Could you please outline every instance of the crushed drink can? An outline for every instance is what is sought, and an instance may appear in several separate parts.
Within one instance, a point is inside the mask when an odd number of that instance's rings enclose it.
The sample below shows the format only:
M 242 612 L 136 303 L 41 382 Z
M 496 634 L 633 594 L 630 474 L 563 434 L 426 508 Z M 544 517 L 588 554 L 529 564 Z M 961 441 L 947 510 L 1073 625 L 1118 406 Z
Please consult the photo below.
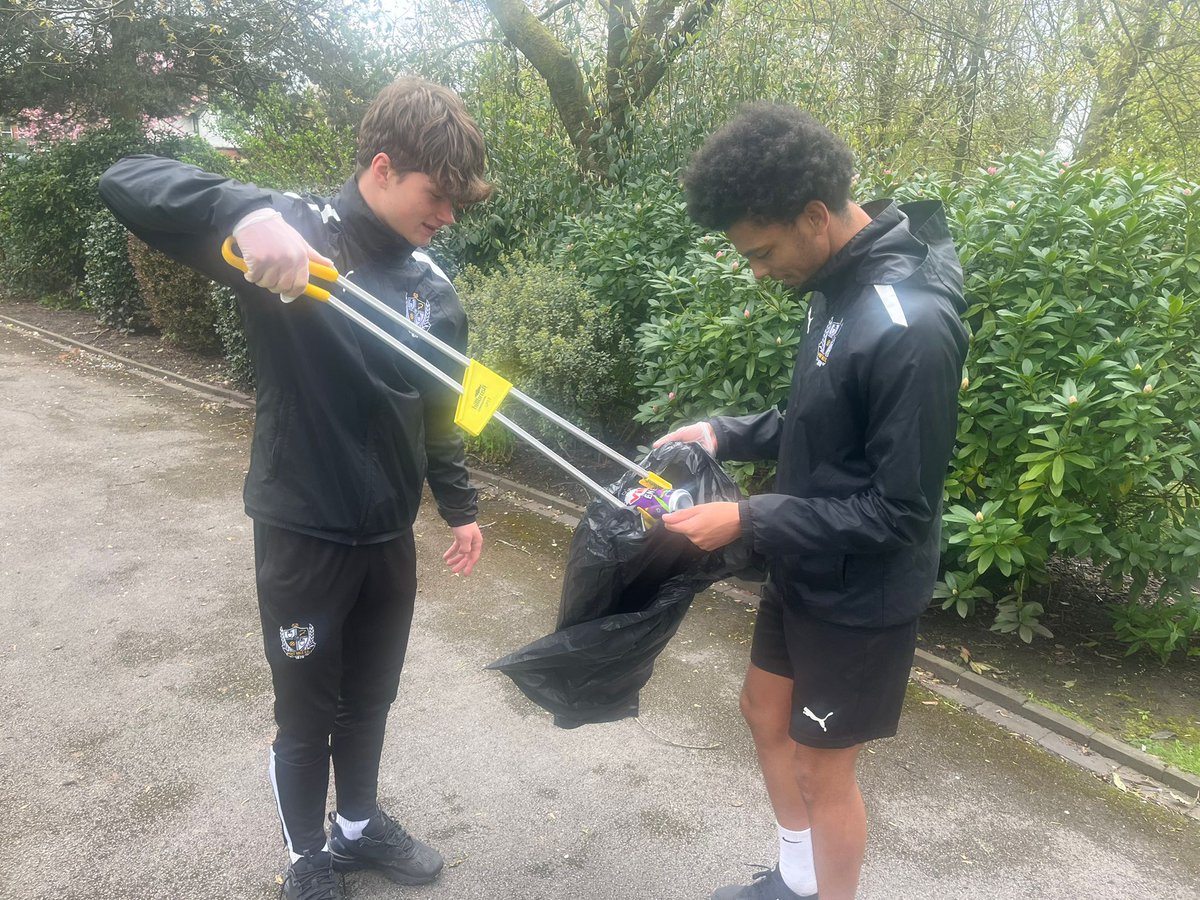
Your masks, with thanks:
M 655 519 L 660 518 L 666 513 L 694 506 L 692 497 L 688 491 L 681 489 L 672 489 L 637 487 L 626 492 L 624 499 L 626 505 L 643 511 Z

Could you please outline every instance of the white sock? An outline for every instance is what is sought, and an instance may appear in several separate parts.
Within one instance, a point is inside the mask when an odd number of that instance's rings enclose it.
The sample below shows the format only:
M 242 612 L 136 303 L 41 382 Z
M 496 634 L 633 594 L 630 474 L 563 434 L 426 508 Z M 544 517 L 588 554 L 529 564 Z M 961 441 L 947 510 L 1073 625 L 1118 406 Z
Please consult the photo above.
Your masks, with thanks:
M 289 855 L 292 865 L 302 858 L 303 855 L 294 852 L 289 849 Z M 328 841 L 321 850 L 325 852 L 329 851 Z
M 336 818 L 337 823 L 346 839 L 351 840 L 358 840 L 362 835 L 364 829 L 371 820 L 351 821 L 338 814 Z
M 817 894 L 817 885 L 812 848 L 811 828 L 800 831 L 790 830 L 778 825 L 780 875 L 789 889 L 802 896 Z

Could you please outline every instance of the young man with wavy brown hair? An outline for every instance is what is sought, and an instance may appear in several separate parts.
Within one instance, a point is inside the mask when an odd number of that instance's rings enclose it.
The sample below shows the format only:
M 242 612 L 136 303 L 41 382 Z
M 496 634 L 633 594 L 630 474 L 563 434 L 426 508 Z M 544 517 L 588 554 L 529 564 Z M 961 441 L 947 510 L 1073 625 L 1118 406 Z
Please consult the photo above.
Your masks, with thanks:
M 301 196 L 257 188 L 169 160 L 145 156 L 125 158 L 104 174 L 99 191 L 120 221 L 151 245 L 236 291 L 255 368 L 256 422 L 243 501 L 254 526 L 256 582 L 264 646 L 272 674 L 277 730 L 268 766 L 290 859 L 282 886 L 285 900 L 335 900 L 343 895 L 338 871 L 372 867 L 398 883 L 419 884 L 434 880 L 444 865 L 440 853 L 413 837 L 378 806 L 378 779 L 387 713 L 397 694 L 413 613 L 417 581 L 413 526 L 426 480 L 454 541 L 443 557 L 453 573 L 470 574 L 484 543 L 476 519 L 476 491 L 469 483 L 461 434 L 453 424 L 456 396 L 325 304 L 308 300 L 291 303 L 307 287 L 309 261 L 330 264 L 437 337 L 466 352 L 466 316 L 448 279 L 421 249 L 455 218 L 455 210 L 487 198 L 484 140 L 458 96 L 443 86 L 405 77 L 385 88 L 371 104 L 359 129 L 357 171 L 333 197 Z M 244 278 L 221 260 L 220 244 L 232 233 L 248 268 Z M 336 776 L 336 808 L 325 824 L 331 762 Z M 384 318 L 376 323 L 407 343 L 414 338 Z

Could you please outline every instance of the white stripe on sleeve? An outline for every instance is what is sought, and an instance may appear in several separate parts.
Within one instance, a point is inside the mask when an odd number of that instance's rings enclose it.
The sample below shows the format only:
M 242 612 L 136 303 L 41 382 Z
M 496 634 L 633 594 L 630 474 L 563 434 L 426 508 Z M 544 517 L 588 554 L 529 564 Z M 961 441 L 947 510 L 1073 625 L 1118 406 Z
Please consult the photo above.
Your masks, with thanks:
M 894 288 L 890 285 L 874 285 L 875 289 L 881 300 L 893 323 L 904 327 L 908 325 L 904 312 Z

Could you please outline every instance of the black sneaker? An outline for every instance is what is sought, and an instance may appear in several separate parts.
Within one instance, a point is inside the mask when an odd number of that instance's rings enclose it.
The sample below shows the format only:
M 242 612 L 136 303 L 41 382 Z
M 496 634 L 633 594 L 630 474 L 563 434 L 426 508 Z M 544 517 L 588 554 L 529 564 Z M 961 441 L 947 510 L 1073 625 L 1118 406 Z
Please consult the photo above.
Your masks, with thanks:
M 341 879 L 333 870 L 331 853 L 324 851 L 317 851 L 306 854 L 288 866 L 283 880 L 282 895 L 283 900 L 340 900 L 344 897 Z
M 359 840 L 349 840 L 344 836 L 334 813 L 330 813 L 331 831 L 329 843 L 335 869 L 340 872 L 371 868 L 379 871 L 392 881 L 400 884 L 417 885 L 433 882 L 443 868 L 444 861 L 440 853 L 412 836 L 383 811 L 379 810 L 366 827 Z
M 752 876 L 753 880 L 750 885 L 734 885 L 719 889 L 711 895 L 711 900 L 818 900 L 818 894 L 800 895 L 791 890 L 782 879 L 778 866 L 770 869 L 763 868 Z

